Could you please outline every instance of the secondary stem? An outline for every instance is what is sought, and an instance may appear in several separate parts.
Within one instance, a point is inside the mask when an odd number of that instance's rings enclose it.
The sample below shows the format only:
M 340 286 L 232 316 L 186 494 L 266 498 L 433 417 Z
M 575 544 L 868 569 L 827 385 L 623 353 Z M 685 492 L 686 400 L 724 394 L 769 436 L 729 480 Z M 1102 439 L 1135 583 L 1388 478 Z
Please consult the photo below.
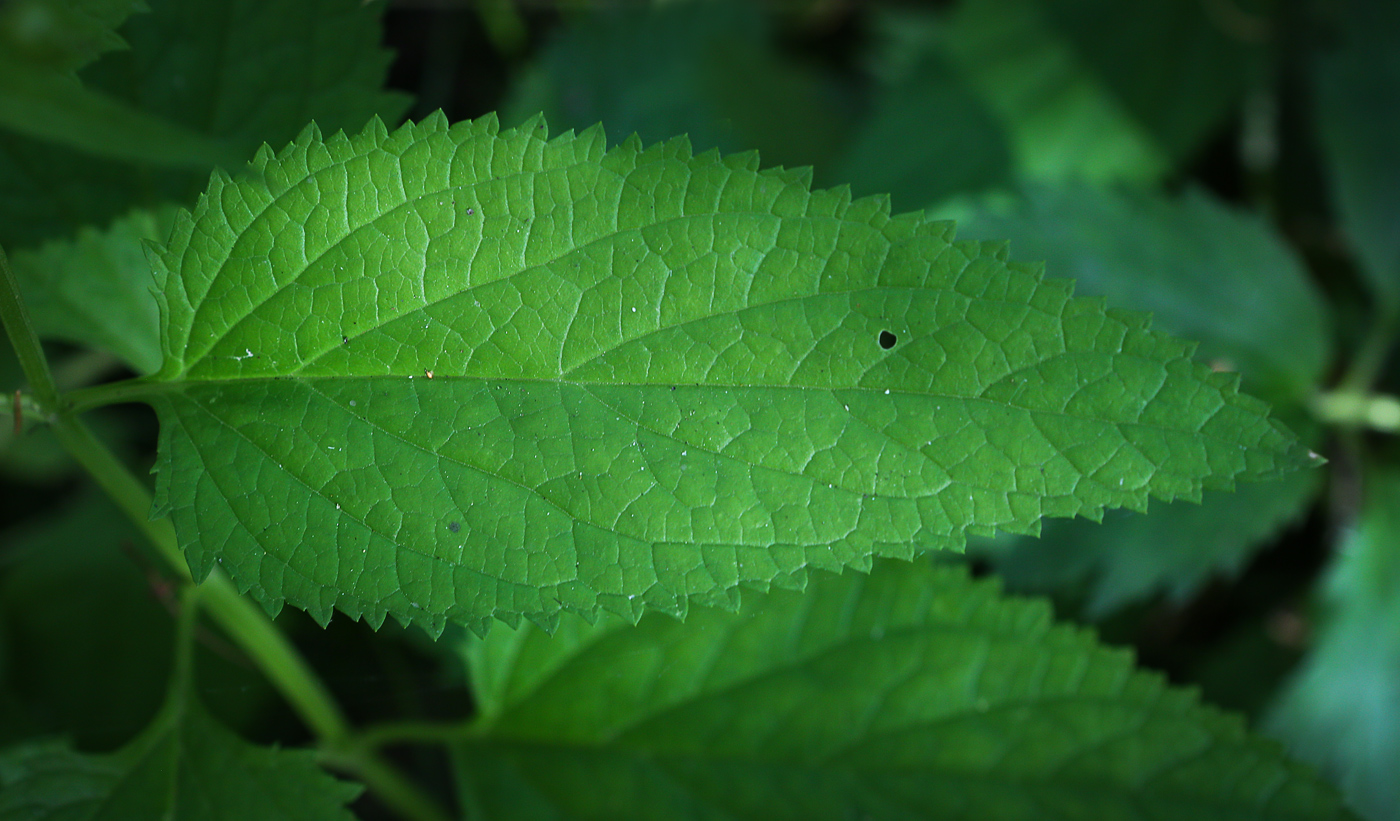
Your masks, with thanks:
M 48 415 L 59 411 L 59 394 L 36 332 L 20 294 L 18 284 L 9 265 L 4 250 L 0 247 L 0 316 L 35 399 Z

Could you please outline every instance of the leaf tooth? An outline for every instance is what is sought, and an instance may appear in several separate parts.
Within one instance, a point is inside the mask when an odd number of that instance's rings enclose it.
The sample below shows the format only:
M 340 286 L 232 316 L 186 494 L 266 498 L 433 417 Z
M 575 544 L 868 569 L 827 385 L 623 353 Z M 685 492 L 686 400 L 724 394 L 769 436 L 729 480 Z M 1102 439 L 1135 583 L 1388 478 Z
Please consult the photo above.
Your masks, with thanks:
M 513 129 L 514 132 L 522 135 L 529 139 L 548 141 L 548 130 L 543 113 L 539 112 L 532 115 Z
M 429 114 L 418 122 L 415 130 L 421 135 L 444 132 L 450 130 L 449 121 L 440 107 Z M 459 123 L 459 128 L 464 131 L 471 132 L 476 121 L 469 120 Z
M 513 630 L 518 629 L 522 619 L 523 614 L 514 611 L 499 609 L 493 610 L 492 615 L 494 619 L 504 623 Z M 530 616 L 526 615 L 527 619 Z
M 381 145 L 388 139 L 388 130 L 386 125 L 377 113 L 371 117 L 362 133 L 365 135 L 372 145 Z
M 525 614 L 525 618 L 531 623 L 549 635 L 553 635 L 557 630 L 560 620 L 561 611 L 556 610 L 551 612 L 541 613 L 531 613 Z
M 258 169 L 263 169 L 276 158 L 276 151 L 265 141 L 258 149 L 253 159 L 248 163 L 250 167 Z
M 363 613 L 362 617 L 364 621 L 373 631 L 378 632 L 381 628 L 387 616 L 387 610 L 381 607 L 370 607 Z
M 306 125 L 292 142 L 287 147 L 286 151 L 290 152 L 295 148 L 304 150 L 313 144 L 321 142 L 323 138 L 321 130 L 316 121 L 314 119 Z

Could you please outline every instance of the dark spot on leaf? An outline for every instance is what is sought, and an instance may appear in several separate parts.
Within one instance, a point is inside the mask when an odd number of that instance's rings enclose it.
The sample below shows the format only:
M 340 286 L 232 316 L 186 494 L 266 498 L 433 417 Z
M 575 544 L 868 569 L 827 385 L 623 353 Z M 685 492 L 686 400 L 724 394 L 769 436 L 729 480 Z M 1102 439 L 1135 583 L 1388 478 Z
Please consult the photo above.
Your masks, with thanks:
M 882 330 L 879 335 L 878 340 L 879 346 L 883 349 L 888 350 L 894 347 L 897 341 L 897 336 L 893 333 L 887 330 Z
M 447 526 L 449 531 L 453 533 L 457 533 L 461 530 L 461 526 L 459 522 L 450 521 Z

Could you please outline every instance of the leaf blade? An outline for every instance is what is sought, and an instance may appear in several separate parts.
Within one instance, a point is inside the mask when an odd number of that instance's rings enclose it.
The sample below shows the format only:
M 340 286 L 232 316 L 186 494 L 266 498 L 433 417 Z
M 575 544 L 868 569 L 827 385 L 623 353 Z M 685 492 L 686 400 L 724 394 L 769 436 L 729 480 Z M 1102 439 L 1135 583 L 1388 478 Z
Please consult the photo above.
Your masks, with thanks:
M 527 627 L 468 641 L 465 652 L 473 680 L 489 706 L 471 738 L 456 745 L 458 782 L 481 817 L 548 818 L 872 818 L 1287 817 L 1346 817 L 1338 798 L 1322 781 L 1284 760 L 1276 747 L 1244 732 L 1240 720 L 1199 705 L 1193 695 L 1133 669 L 1128 654 L 1099 647 L 1088 633 L 1051 623 L 1045 605 L 999 596 L 993 583 L 969 581 L 963 568 L 883 562 L 869 575 L 819 576 L 803 595 L 782 590 L 746 603 L 740 613 L 697 612 L 686 625 L 652 614 L 633 628 L 607 616 L 591 626 L 567 617 L 553 638 Z
M 562 609 L 640 614 L 644 606 L 683 613 L 690 599 L 733 607 L 738 586 L 801 585 L 808 568 L 867 567 L 872 555 L 910 556 L 918 547 L 958 547 L 965 533 L 1034 530 L 1041 515 L 1096 515 L 1107 506 L 1142 507 L 1150 494 L 1173 498 L 1307 463 L 1306 453 L 1227 377 L 1190 362 L 1190 346 L 1147 330 L 1145 317 L 1108 310 L 1005 258 L 1004 246 L 952 243 L 951 225 L 889 214 L 883 202 L 808 190 L 805 174 L 758 170 L 754 156 L 691 155 L 683 142 L 605 149 L 600 130 L 546 140 L 540 122 L 498 134 L 493 118 L 451 126 L 433 117 L 391 133 L 377 123 L 353 138 L 308 132 L 278 155 L 262 151 L 245 181 L 217 178 L 192 217 L 180 219 L 159 265 L 166 363 L 150 390 L 163 422 L 158 492 L 198 574 L 221 561 L 235 581 L 275 609 L 284 597 L 325 620 L 334 605 L 353 615 L 481 624 L 490 617 L 551 619 Z

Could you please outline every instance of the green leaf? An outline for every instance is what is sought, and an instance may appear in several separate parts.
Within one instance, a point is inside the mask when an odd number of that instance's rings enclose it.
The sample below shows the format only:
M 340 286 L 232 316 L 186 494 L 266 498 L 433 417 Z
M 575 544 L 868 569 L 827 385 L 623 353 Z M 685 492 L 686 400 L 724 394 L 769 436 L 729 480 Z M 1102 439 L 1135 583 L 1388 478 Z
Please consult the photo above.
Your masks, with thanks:
M 1078 64 L 1084 66 L 1176 165 L 1191 158 L 1205 140 L 1215 135 L 1241 104 L 1250 85 L 1271 68 L 1264 63 L 1264 47 L 1270 37 L 1269 25 L 1285 15 L 1269 18 L 1267 4 L 1245 1 L 1227 11 L 1204 3 L 1183 3 L 1178 0 L 1141 0 L 1130 4 L 1111 0 L 1041 0 L 1049 30 L 1062 36 L 1072 47 Z
M 1230 209 L 1204 192 L 1193 190 L 1177 198 L 1074 187 L 1030 187 L 1020 201 L 1008 208 L 983 208 L 963 224 L 964 233 L 977 238 L 1009 238 L 1017 255 L 1046 261 L 1050 271 L 1073 279 L 1083 292 L 1149 310 L 1162 330 L 1201 341 L 1201 356 L 1217 368 L 1241 372 L 1248 388 L 1278 401 L 1303 402 L 1317 389 L 1331 362 L 1331 335 L 1325 303 L 1298 257 L 1272 229 L 1257 217 Z
M 396 123 L 411 102 L 404 93 L 383 88 L 394 53 L 383 47 L 380 20 L 388 4 L 345 0 L 211 0 L 195 3 L 178 0 L 149 0 L 153 12 L 132 18 L 122 31 L 132 49 L 108 56 L 85 75 L 96 85 L 147 110 L 162 113 L 183 125 L 231 144 L 242 159 L 266 143 L 278 145 L 293 139 L 309 121 L 315 120 L 326 133 L 341 129 L 358 130 L 374 115 Z
M 199 3 L 153 0 L 151 13 L 133 16 L 121 31 L 133 48 L 107 56 L 87 69 L 82 76 L 92 88 L 227 145 L 241 160 L 265 142 L 279 145 L 291 139 L 312 119 L 328 131 L 360 128 L 374 114 L 395 121 L 407 107 L 403 95 L 382 90 L 391 54 L 380 45 L 380 20 L 387 3 L 362 4 L 356 0 L 208 0 Z M 11 248 L 34 244 L 45 237 L 66 236 L 85 223 L 106 225 L 135 206 L 158 207 L 169 200 L 189 204 L 208 182 L 209 165 L 196 172 L 128 166 L 11 135 L 0 135 L 0 242 Z
M 0 666 L 0 685 L 20 703 L 35 733 L 63 733 L 85 748 L 111 749 L 131 739 L 159 710 L 169 672 L 172 618 L 153 597 L 150 582 L 121 546 L 137 543 L 140 537 L 110 502 L 92 492 L 34 522 L 5 530 L 0 542 L 5 548 L 0 573 L 0 616 L 8 646 L 6 663 Z
M 59 74 L 68 74 L 89 63 L 104 53 L 126 47 L 125 42 L 115 31 L 132 13 L 145 9 L 142 0 L 12 0 L 0 8 L 0 51 L 30 65 L 41 66 Z
M 696 150 L 718 148 L 723 151 L 758 149 L 768 161 L 789 166 L 819 164 L 834 154 L 849 126 L 835 88 L 810 67 L 784 57 L 774 46 L 774 37 L 760 4 L 718 0 L 714 2 L 657 4 L 649 8 L 607 7 L 581 14 L 561 29 L 516 83 L 503 111 L 506 123 L 517 123 L 542 111 L 554 127 L 581 129 L 603 122 L 615 136 L 637 134 L 646 144 L 686 133 Z
M 192 699 L 166 710 L 141 737 L 113 755 L 82 754 L 57 741 L 35 741 L 0 751 L 0 821 L 83 821 L 160 818 L 172 821 L 240 821 L 253 818 L 273 818 L 291 821 L 353 821 L 344 805 L 360 793 L 360 786 L 333 778 L 319 769 L 312 751 L 258 747 L 242 740 L 208 716 L 198 702 Z
M 1129 653 L 1102 648 L 1087 631 L 1053 624 L 1044 603 L 999 597 L 995 583 L 970 581 L 961 567 L 880 562 L 869 576 L 817 574 L 806 593 L 778 592 L 748 600 L 739 613 L 695 612 L 686 624 L 651 614 L 634 627 L 607 616 L 591 626 L 567 617 L 552 638 L 529 626 L 471 642 L 466 652 L 484 713 L 470 737 L 456 745 L 458 779 L 471 817 L 526 819 L 1151 818 L 1155 819 L 1346 818 L 1332 789 L 1283 757 L 1276 745 L 1246 733 L 1241 720 L 1200 705 L 1193 693 L 1166 687 L 1159 676 L 1134 670 Z
M 76 78 L 28 65 L 8 55 L 0 55 L 0 126 L 24 135 L 59 144 L 88 153 L 130 162 L 206 167 L 231 160 L 238 155 L 225 146 L 178 124 L 136 109 L 123 101 L 83 86 Z
M 1288 742 L 1298 756 L 1316 764 L 1339 784 L 1349 801 L 1370 820 L 1400 819 L 1400 785 L 1395 778 L 1395 762 L 1400 761 L 1400 475 L 1393 467 L 1372 472 L 1365 488 L 1365 501 L 1358 525 L 1350 531 L 1326 583 L 1325 596 L 1330 613 L 1307 659 L 1274 706 L 1269 731 Z
M 966 0 L 954 11 L 944 36 L 945 52 L 1006 126 L 1020 173 L 1034 180 L 1153 181 L 1170 168 L 1166 154 L 1075 52 L 1071 44 L 1049 25 L 1047 11 L 1038 0 Z
M 1400 309 L 1400 166 L 1394 147 L 1400 143 L 1400 111 L 1383 102 L 1400 97 L 1400 5 L 1368 0 L 1349 0 L 1325 6 L 1332 13 L 1329 21 L 1335 30 L 1336 46 L 1316 60 L 1313 77 L 1317 101 L 1317 127 L 1325 161 L 1329 167 L 1333 198 L 1343 226 L 1358 252 L 1362 271 L 1384 310 L 1393 314 Z
M 1101 618 L 1126 605 L 1162 592 L 1177 602 L 1186 599 L 1214 575 L 1236 575 L 1255 551 L 1286 526 L 1300 519 L 1316 496 L 1322 476 L 1316 471 L 1291 474 L 1275 482 L 1242 484 L 1234 493 L 1207 493 L 1199 504 L 1187 501 L 1152 505 L 1146 515 L 1128 513 L 1106 516 L 1102 524 L 1079 519 L 1048 522 L 1039 538 L 977 544 L 977 553 L 991 558 L 999 575 L 1014 590 L 1037 592 L 1083 588 L 1085 616 Z
M 142 242 L 166 240 L 174 219 L 173 207 L 157 213 L 135 211 L 115 223 L 105 232 L 85 227 L 74 240 L 49 242 L 37 250 L 16 252 L 11 263 L 37 331 L 43 337 L 63 339 L 114 353 L 139 372 L 150 373 L 160 368 L 159 313 L 153 293 L 155 284 Z
M 494 117 L 450 126 L 439 116 L 389 133 L 378 123 L 352 138 L 309 131 L 277 155 L 263 150 L 240 182 L 218 175 L 192 216 L 182 216 L 157 262 L 166 363 L 145 391 L 162 418 L 157 493 L 199 578 L 217 564 L 273 611 L 286 599 L 324 622 L 334 606 L 377 625 L 387 613 L 440 630 L 444 618 L 483 629 L 487 618 L 552 620 L 559 611 L 684 612 L 689 600 L 733 608 L 738 586 L 801 585 L 809 568 L 868 567 L 871 557 L 961 546 L 965 533 L 1034 532 L 1041 516 L 1098 516 L 1105 507 L 1143 508 L 1149 496 L 1180 498 L 1309 463 L 1308 454 L 1226 375 L 1189 361 L 1190 346 L 1147 330 L 1145 318 L 1072 297 L 1068 285 L 1006 260 L 1004 245 L 952 244 L 952 227 L 914 214 L 890 218 L 882 200 L 851 201 L 844 190 L 809 192 L 804 173 L 758 169 L 755 155 L 693 157 L 683 139 L 644 149 L 634 139 L 605 154 L 601 129 L 546 140 L 543 122 L 498 134 Z
M 1010 181 L 1011 159 L 1003 131 L 990 112 L 941 58 L 928 57 L 898 80 L 881 88 L 869 113 L 836 166 L 831 178 L 849 181 L 856 194 L 888 192 L 896 206 L 914 208 L 932 205 L 960 193 L 982 191 Z

